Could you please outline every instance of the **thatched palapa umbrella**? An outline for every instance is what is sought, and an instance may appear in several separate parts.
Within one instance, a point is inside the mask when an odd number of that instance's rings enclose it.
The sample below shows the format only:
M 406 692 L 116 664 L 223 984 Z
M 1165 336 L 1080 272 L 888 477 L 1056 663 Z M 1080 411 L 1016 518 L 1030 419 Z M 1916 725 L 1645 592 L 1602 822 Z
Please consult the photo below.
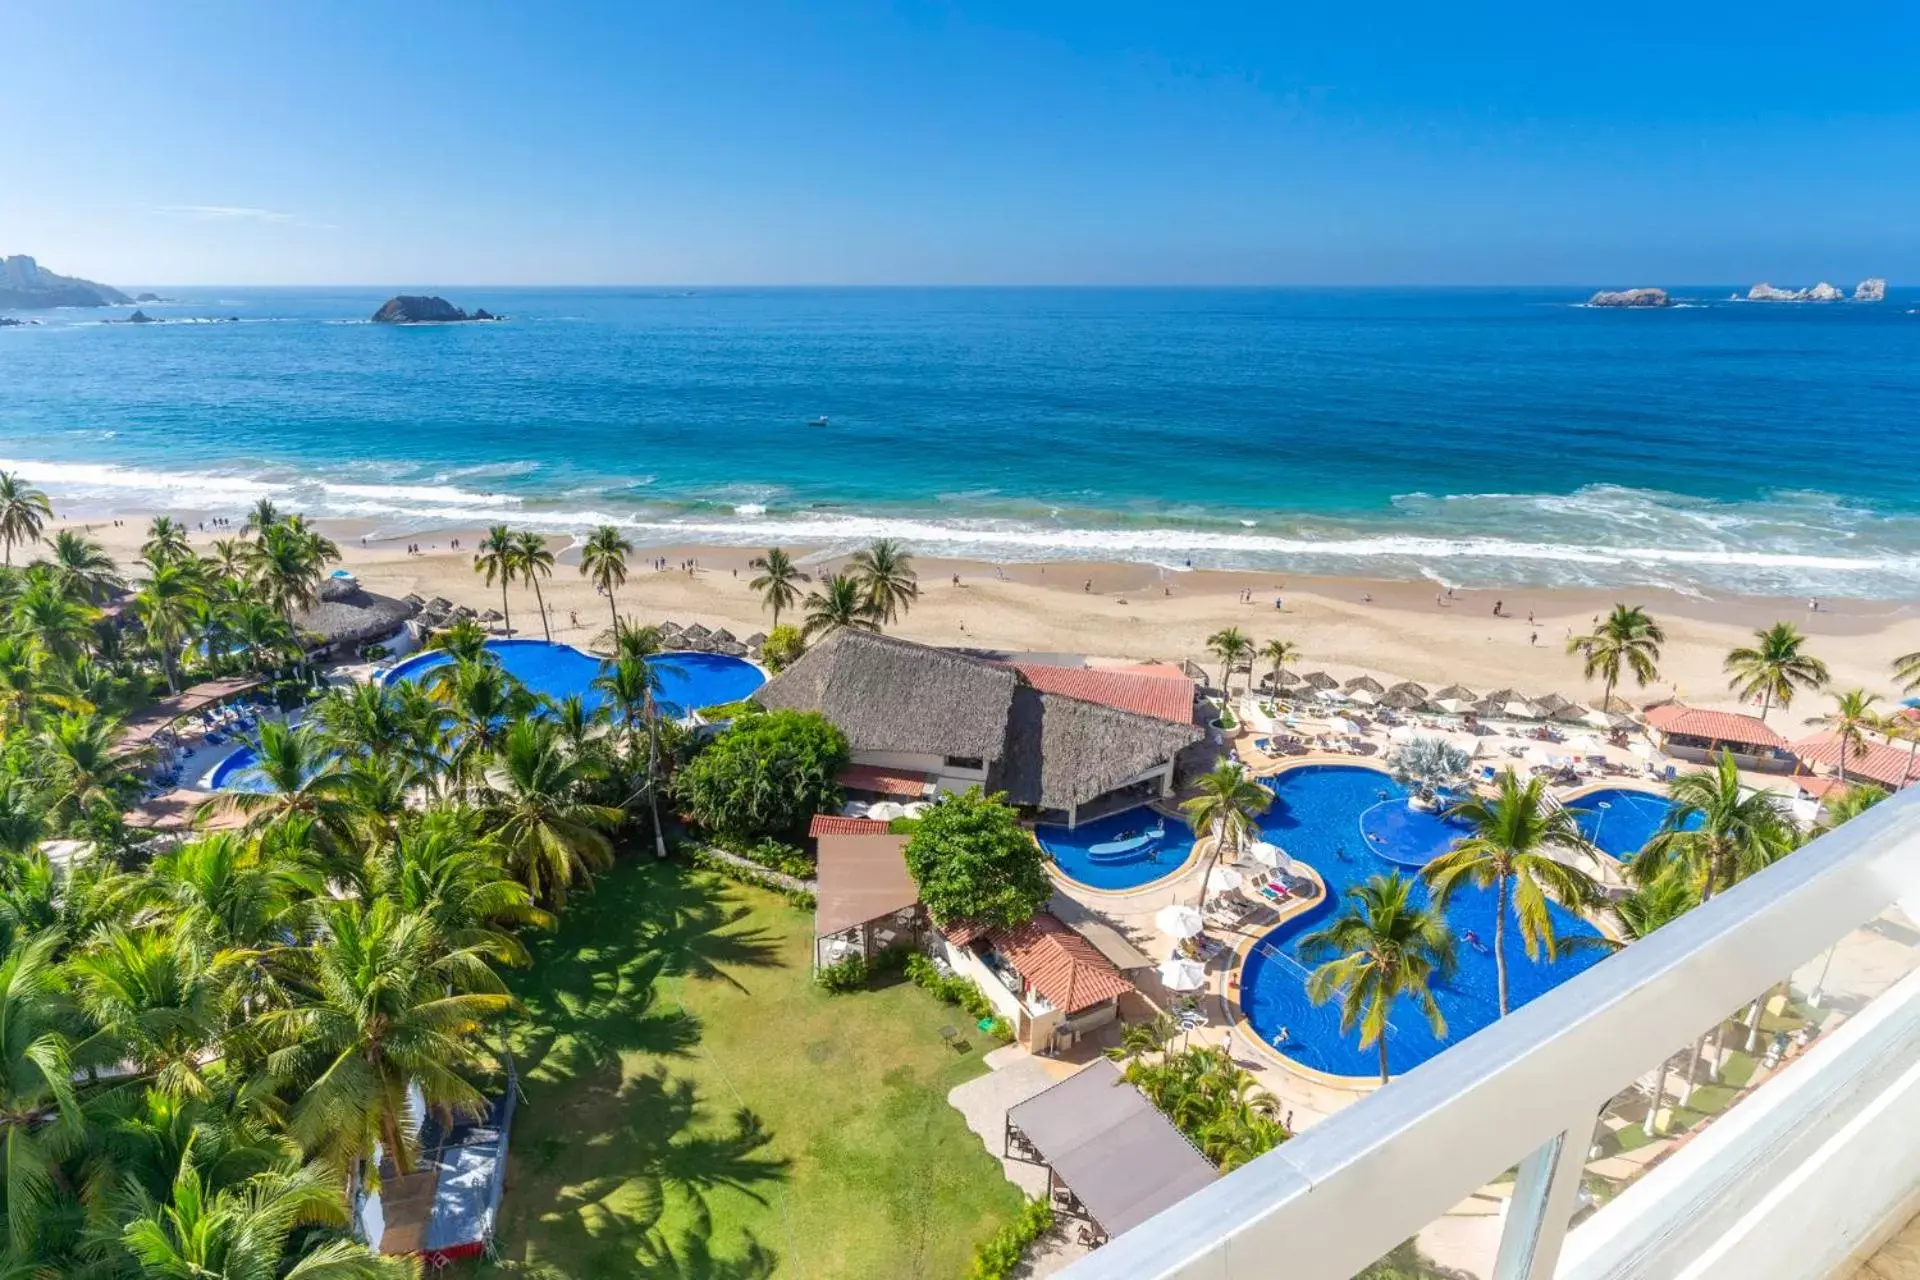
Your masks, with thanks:
M 767 634 L 763 632 L 756 632 L 745 639 L 744 644 L 749 650 L 757 652 L 765 643 L 768 638 Z
M 1425 705 L 1424 697 L 1402 688 L 1396 687 L 1388 690 L 1379 700 L 1379 705 L 1396 710 L 1407 711 L 1414 711 Z
M 1412 681 L 1402 681 L 1390 687 L 1387 692 L 1409 694 L 1416 699 L 1422 701 L 1428 698 L 1429 692 L 1424 686 Z
M 1370 676 L 1362 675 L 1344 682 L 1343 687 L 1350 692 L 1363 690 L 1377 698 L 1386 691 L 1385 686 L 1379 681 Z
M 702 624 L 697 622 L 681 630 L 681 638 L 690 642 L 695 642 L 706 639 L 713 633 Z
M 1301 676 L 1301 683 L 1317 691 L 1338 688 L 1340 683 L 1324 671 L 1314 671 Z
M 1453 684 L 1442 689 L 1432 695 L 1432 700 L 1436 702 L 1452 700 L 1470 704 L 1478 701 L 1478 695 L 1463 685 Z

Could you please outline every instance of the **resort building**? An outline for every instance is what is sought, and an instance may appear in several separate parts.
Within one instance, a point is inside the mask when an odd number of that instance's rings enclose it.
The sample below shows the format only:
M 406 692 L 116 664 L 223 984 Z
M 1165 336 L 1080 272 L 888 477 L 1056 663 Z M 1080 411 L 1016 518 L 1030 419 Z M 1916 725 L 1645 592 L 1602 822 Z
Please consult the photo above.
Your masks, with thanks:
M 505 1088 L 488 1100 L 485 1114 L 478 1117 L 448 1116 L 426 1106 L 416 1086 L 409 1093 L 409 1110 L 415 1122 L 418 1158 L 410 1172 L 401 1173 L 389 1154 L 375 1150 L 380 1179 L 355 1187 L 353 1222 L 355 1234 L 380 1254 L 420 1256 L 435 1272 L 458 1260 L 480 1256 L 492 1242 L 505 1185 L 508 1141 L 519 1088 L 513 1062 L 507 1058 Z
M 1900 746 L 1870 739 L 1852 749 L 1844 749 L 1836 733 L 1823 731 L 1794 742 L 1789 750 L 1803 767 L 1837 776 L 1843 771 L 1849 782 L 1866 781 L 1890 791 L 1896 791 L 1920 780 L 1920 759 L 1915 756 L 1920 744 Z
M 898 799 L 916 799 L 978 787 L 1006 794 L 1008 801 L 1065 824 L 1172 793 L 1178 755 L 1205 736 L 1193 718 L 1191 684 L 1159 674 L 1018 665 L 843 627 L 829 635 L 753 695 L 763 706 L 822 713 L 848 736 L 854 764 L 842 780 L 847 789 Z
M 815 818 L 813 830 L 817 851 L 815 937 L 815 967 L 830 965 L 855 955 L 868 958 L 888 948 L 921 942 L 926 921 L 916 885 L 905 863 L 904 848 L 908 837 L 887 833 L 887 824 L 860 819 L 828 818 Z
M 1121 999 L 1134 993 L 1135 987 L 1099 947 L 1050 912 L 1040 912 L 1024 924 L 1011 928 L 986 928 L 965 924 L 946 925 L 935 934 L 936 957 L 957 973 L 973 980 L 1013 1029 L 1018 1043 L 1036 1053 L 1058 1053 L 1119 1020 Z
M 1652 705 L 1643 712 L 1647 727 L 1662 750 L 1678 759 L 1706 764 L 1716 753 L 1730 752 L 1742 768 L 1763 771 L 1787 771 L 1794 766 L 1794 756 L 1787 751 L 1787 740 L 1758 717 L 1689 707 L 1676 701 Z

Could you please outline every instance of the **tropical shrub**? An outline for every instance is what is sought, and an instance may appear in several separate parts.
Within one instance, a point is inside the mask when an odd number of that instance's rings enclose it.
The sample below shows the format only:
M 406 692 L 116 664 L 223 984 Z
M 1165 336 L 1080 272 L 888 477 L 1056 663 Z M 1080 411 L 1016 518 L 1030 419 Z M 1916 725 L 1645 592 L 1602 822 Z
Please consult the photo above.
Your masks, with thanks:
M 729 850 L 769 869 L 804 880 L 814 879 L 816 872 L 815 861 L 798 848 L 772 837 L 767 838 Z
M 1021 1263 L 1028 1248 L 1054 1226 L 1054 1214 L 1050 1204 L 1043 1196 L 1026 1201 L 1014 1220 L 977 1247 L 968 1275 L 970 1280 L 1005 1280 Z
M 1464 780 L 1471 767 L 1471 757 L 1464 749 L 1444 739 L 1435 737 L 1417 737 L 1392 751 L 1386 762 L 1395 780 L 1425 796 L 1430 796 L 1436 789 L 1454 787 Z
M 814 973 L 814 980 L 823 990 L 831 994 L 839 994 L 857 990 L 865 986 L 873 972 L 873 966 L 867 958 L 855 953 L 832 964 L 820 967 Z
M 732 702 L 707 706 L 700 710 L 700 718 L 708 724 L 719 724 L 760 711 L 762 709 L 750 699 L 743 699 Z
M 775 625 L 769 632 L 760 650 L 761 661 L 771 672 L 778 673 L 802 655 L 805 650 L 805 641 L 801 628 L 788 624 Z
M 1230 1171 L 1291 1137 L 1281 1118 L 1279 1102 L 1223 1049 L 1198 1045 L 1177 1051 L 1169 1049 L 1174 1029 L 1164 1017 L 1159 1023 L 1131 1026 L 1117 1056 L 1125 1058 L 1124 1079 L 1135 1085 L 1222 1171 Z
M 910 836 L 905 851 L 908 867 L 921 893 L 921 899 L 936 922 L 975 921 L 989 925 L 1016 926 L 1026 922 L 1045 906 L 1053 890 L 1040 849 L 1001 797 L 974 788 L 961 795 L 950 796 L 927 813 Z
M 768 836 L 801 837 L 814 813 L 838 809 L 842 799 L 837 779 L 850 757 L 847 741 L 839 729 L 819 713 L 779 710 L 742 717 L 694 754 L 673 778 L 672 791 L 695 821 L 726 838 L 751 841 Z
M 997 1014 L 985 995 L 973 981 L 961 975 L 944 973 L 924 954 L 915 951 L 906 958 L 904 972 L 909 980 L 944 1003 L 960 1007 L 974 1020 L 999 1019 Z M 1011 1039 L 1011 1035 L 995 1030 L 1005 1038 Z

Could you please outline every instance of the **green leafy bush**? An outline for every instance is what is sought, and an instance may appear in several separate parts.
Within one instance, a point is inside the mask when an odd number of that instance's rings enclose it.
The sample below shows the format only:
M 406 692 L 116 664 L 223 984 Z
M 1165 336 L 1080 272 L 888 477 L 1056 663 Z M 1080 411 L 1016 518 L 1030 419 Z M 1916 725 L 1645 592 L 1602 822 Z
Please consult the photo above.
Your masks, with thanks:
M 694 865 L 740 883 L 749 885 L 778 894 L 800 909 L 811 911 L 817 906 L 816 894 L 803 890 L 796 890 L 773 879 L 771 875 L 748 869 L 714 855 L 708 850 L 694 846 L 686 851 L 688 860 Z
M 1048 902 L 1053 888 L 1040 850 L 1015 813 L 998 795 L 989 796 L 974 788 L 963 794 L 950 796 L 929 810 L 909 837 L 904 856 L 928 910 L 936 922 L 971 921 L 1010 927 L 1029 921 Z
M 1021 1263 L 1028 1247 L 1054 1226 L 1054 1214 L 1050 1204 L 1045 1198 L 1036 1198 L 1026 1202 L 1015 1219 L 986 1241 L 977 1247 L 969 1274 L 969 1280 L 1005 1280 Z
M 986 996 L 972 980 L 960 975 L 942 973 L 928 956 L 914 951 L 905 962 L 905 973 L 909 980 L 945 1003 L 960 1007 L 977 1021 L 992 1018 L 998 1023 L 994 1033 L 1004 1039 L 1012 1039 L 1010 1029 L 1002 1030 L 1007 1025 L 998 1016 Z
M 777 673 L 797 659 L 805 650 L 805 640 L 800 628 L 787 624 L 781 624 L 772 628 L 761 648 L 760 657 L 763 664 L 772 672 Z
M 733 841 L 752 841 L 769 836 L 802 837 L 813 814 L 838 809 L 842 799 L 837 777 L 849 760 L 849 745 L 840 730 L 818 713 L 779 710 L 742 716 L 696 753 L 675 775 L 672 790 L 691 816 L 703 826 Z
M 749 844 L 744 844 L 729 850 L 764 867 L 804 880 L 813 880 L 817 870 L 815 861 L 799 848 L 771 836 Z
M 850 992 L 864 987 L 872 975 L 874 966 L 864 956 L 853 954 L 833 964 L 818 968 L 814 975 L 815 982 L 824 990 L 833 994 Z
M 700 709 L 700 718 L 709 724 L 716 724 L 752 714 L 761 710 L 758 705 L 749 699 L 744 699 L 733 702 L 713 705 Z
M 388 646 L 378 643 L 370 643 L 361 648 L 361 657 L 366 660 L 376 662 L 390 655 L 391 650 Z

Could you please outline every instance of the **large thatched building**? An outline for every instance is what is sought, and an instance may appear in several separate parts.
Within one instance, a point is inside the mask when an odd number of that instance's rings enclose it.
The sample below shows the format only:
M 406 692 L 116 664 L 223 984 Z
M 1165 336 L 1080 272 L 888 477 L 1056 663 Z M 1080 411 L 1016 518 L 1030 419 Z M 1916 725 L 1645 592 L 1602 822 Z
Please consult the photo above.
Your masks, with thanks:
M 873 633 L 842 629 L 829 635 L 754 695 L 765 707 L 820 712 L 847 733 L 859 778 L 885 778 L 888 793 L 959 791 L 976 785 L 1006 794 L 1010 802 L 1060 815 L 1070 825 L 1092 804 L 1105 809 L 1129 799 L 1146 800 L 1172 792 L 1176 755 L 1204 735 L 1199 726 L 1038 687 L 1019 667 Z
M 407 621 L 423 611 L 417 597 L 396 599 L 365 590 L 352 578 L 330 578 L 321 585 L 314 607 L 297 612 L 292 622 L 308 650 L 321 655 L 353 651 L 367 644 L 387 640 L 401 632 Z

